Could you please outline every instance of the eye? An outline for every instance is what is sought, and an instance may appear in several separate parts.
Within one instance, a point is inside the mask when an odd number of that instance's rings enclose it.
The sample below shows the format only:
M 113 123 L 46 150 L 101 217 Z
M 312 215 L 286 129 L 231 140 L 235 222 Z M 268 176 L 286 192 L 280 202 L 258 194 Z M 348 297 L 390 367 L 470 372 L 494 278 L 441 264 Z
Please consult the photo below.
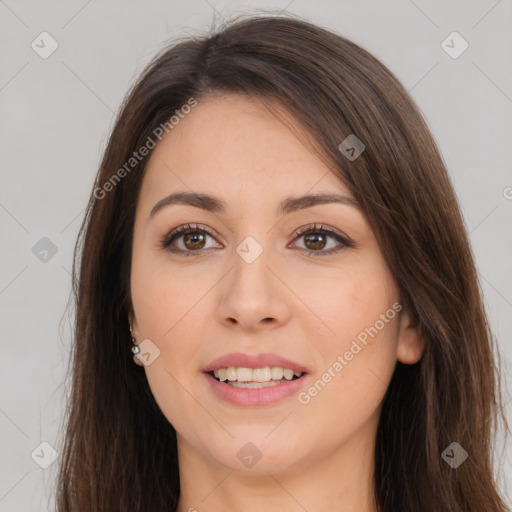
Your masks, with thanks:
M 331 255 L 336 253 L 347 247 L 354 247 L 354 244 L 347 239 L 344 235 L 334 229 L 326 228 L 322 224 L 318 225 L 307 226 L 294 233 L 297 238 L 303 238 L 306 247 L 301 250 L 309 251 L 309 255 L 318 256 Z M 213 247 L 206 247 L 206 239 L 209 237 L 213 239 L 214 235 L 209 229 L 193 224 L 187 224 L 178 227 L 173 230 L 161 240 L 161 247 L 173 253 L 188 256 L 198 254 L 207 249 L 211 249 Z M 323 250 L 328 245 L 328 239 L 335 240 L 338 244 L 328 250 Z
M 320 224 L 320 225 L 307 226 L 299 230 L 294 234 L 299 238 L 303 238 L 306 246 L 305 250 L 309 251 L 309 255 L 318 256 L 331 255 L 337 253 L 343 249 L 349 247 L 354 247 L 354 244 L 349 241 L 347 237 L 335 230 L 327 228 Z M 329 250 L 323 250 L 328 244 L 328 238 L 338 241 L 338 246 L 331 247 Z
M 205 242 L 207 237 L 213 238 L 213 234 L 207 229 L 203 227 L 201 228 L 197 225 L 186 224 L 178 227 L 173 230 L 161 240 L 161 244 L 162 248 L 174 253 L 178 253 L 188 256 L 195 252 L 199 252 L 205 248 Z M 182 247 L 175 248 L 172 244 L 176 241 L 182 241 Z

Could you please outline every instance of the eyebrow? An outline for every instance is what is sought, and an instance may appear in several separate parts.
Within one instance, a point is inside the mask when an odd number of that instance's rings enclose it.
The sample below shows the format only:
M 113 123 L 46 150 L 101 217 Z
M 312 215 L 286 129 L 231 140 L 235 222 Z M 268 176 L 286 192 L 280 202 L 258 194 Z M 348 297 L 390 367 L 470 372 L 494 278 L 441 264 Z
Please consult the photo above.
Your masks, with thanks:
M 203 193 L 181 192 L 176 192 L 165 197 L 156 203 L 149 214 L 150 219 L 158 212 L 166 207 L 177 204 L 187 205 L 202 209 L 210 212 L 219 213 L 224 213 L 227 209 L 225 201 L 219 198 Z M 323 193 L 325 194 L 319 194 L 307 195 L 299 197 L 289 197 L 284 199 L 277 208 L 277 215 L 284 215 L 318 205 L 335 203 L 352 206 L 360 209 L 359 205 L 354 199 L 344 195 Z

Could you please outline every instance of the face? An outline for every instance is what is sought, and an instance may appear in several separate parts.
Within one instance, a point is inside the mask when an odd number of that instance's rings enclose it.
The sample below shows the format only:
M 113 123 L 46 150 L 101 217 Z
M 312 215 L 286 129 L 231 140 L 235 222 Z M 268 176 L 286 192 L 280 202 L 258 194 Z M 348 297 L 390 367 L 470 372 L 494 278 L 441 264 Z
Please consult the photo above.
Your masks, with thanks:
M 405 310 L 401 309 L 398 291 L 365 217 L 347 187 L 293 132 L 257 100 L 232 95 L 201 102 L 162 139 L 149 160 L 138 201 L 134 231 L 131 277 L 133 312 L 130 319 L 134 336 L 146 354 L 144 370 L 157 403 L 177 432 L 180 453 L 214 465 L 220 464 L 241 471 L 274 471 L 311 465 L 336 452 L 356 454 L 373 443 L 382 400 L 398 359 L 407 364 L 418 362 L 423 348 Z M 217 201 L 172 202 L 164 198 L 177 193 L 212 195 Z M 340 202 L 292 201 L 305 195 L 340 195 Z

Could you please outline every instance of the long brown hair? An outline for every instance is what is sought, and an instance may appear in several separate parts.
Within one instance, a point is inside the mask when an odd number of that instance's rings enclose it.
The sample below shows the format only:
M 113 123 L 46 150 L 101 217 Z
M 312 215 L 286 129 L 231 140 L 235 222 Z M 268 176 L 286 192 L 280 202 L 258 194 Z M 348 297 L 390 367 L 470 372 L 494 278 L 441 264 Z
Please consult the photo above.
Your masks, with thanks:
M 378 511 L 505 512 L 493 473 L 493 442 L 499 417 L 506 423 L 501 406 L 499 372 L 494 359 L 494 344 L 485 314 L 472 253 L 459 207 L 446 169 L 429 129 L 413 100 L 392 73 L 370 53 L 349 40 L 295 16 L 264 16 L 234 19 L 215 32 L 178 41 L 158 54 L 139 77 L 122 105 L 106 149 L 75 248 L 73 283 L 76 305 L 71 389 L 57 490 L 58 512 L 112 511 L 149 512 L 175 510 L 180 494 L 176 433 L 155 402 L 143 370 L 132 362 L 129 330 L 131 245 L 137 200 L 148 157 L 127 170 L 129 158 L 192 97 L 199 103 L 215 94 L 236 93 L 278 102 L 312 137 L 317 151 L 355 196 L 366 215 L 400 291 L 400 299 L 427 341 L 422 359 L 409 367 L 398 362 L 385 396 L 377 433 L 375 459 L 375 498 Z M 468 451 L 468 459 L 455 470 L 440 455 L 454 441 Z M 351 161 L 340 151 L 340 143 L 353 133 L 366 145 L 363 154 Z

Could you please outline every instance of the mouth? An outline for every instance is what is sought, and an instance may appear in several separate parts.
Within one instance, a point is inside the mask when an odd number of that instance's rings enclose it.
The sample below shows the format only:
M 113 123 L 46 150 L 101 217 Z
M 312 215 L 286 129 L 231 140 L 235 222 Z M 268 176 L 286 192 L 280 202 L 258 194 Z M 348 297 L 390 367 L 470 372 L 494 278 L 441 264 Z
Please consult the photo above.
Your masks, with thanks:
M 270 406 L 290 398 L 307 385 L 311 371 L 307 366 L 277 354 L 268 353 L 252 354 L 246 354 L 238 352 L 224 355 L 207 364 L 202 370 L 210 389 L 219 400 L 232 406 Z
M 281 385 L 288 382 L 297 380 L 303 377 L 307 373 L 289 368 L 267 366 L 259 368 L 233 367 L 220 368 L 206 373 L 218 382 L 222 383 L 235 388 L 250 389 L 257 389 Z

